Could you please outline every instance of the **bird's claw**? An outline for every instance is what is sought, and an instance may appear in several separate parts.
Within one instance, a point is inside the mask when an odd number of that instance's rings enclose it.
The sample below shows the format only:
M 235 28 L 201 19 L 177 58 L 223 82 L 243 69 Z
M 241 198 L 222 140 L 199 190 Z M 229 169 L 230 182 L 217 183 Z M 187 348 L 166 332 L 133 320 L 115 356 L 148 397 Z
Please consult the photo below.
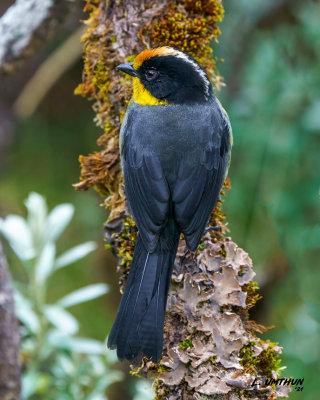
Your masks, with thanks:
M 180 262 L 182 265 L 189 254 L 193 254 L 189 248 L 186 248 L 183 255 L 180 259 Z

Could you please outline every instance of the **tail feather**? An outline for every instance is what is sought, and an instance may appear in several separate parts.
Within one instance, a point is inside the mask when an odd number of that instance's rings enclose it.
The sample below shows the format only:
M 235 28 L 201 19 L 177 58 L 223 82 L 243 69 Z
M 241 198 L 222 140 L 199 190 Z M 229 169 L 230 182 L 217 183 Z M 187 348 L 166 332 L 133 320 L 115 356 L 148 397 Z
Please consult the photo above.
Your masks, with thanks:
M 174 231 L 174 241 L 171 234 L 170 240 L 167 240 L 167 234 L 160 238 L 159 243 L 155 251 L 150 253 L 145 249 L 142 239 L 138 236 L 130 272 L 124 294 L 120 304 L 117 316 L 108 339 L 108 347 L 113 348 L 117 348 L 117 354 L 119 359 L 132 359 L 141 354 L 143 354 L 150 358 L 156 363 L 161 357 L 163 341 L 163 330 L 165 311 L 168 289 L 179 238 L 178 232 Z
M 163 329 L 167 296 L 166 289 L 166 282 L 169 277 L 170 280 L 171 272 L 171 260 L 161 253 L 158 257 L 158 270 L 159 274 L 156 279 L 153 295 L 151 301 L 142 318 L 137 330 L 141 346 L 145 355 L 157 361 L 161 358 L 162 346 Z

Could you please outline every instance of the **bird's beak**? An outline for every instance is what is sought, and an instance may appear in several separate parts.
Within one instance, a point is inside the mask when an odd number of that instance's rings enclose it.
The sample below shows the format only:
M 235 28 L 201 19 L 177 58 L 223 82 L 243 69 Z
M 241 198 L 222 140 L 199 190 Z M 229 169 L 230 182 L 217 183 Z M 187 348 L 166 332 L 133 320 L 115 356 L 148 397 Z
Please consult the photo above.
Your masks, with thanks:
M 133 62 L 129 62 L 129 63 L 118 65 L 116 68 L 121 71 L 132 76 L 137 77 L 137 72 L 133 67 Z

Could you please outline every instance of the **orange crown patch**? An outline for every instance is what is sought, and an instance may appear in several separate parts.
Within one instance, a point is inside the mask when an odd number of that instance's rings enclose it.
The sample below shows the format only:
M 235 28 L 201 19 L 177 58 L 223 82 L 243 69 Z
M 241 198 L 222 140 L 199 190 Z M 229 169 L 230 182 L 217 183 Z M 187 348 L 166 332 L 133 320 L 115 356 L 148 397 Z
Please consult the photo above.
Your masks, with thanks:
M 136 71 L 142 65 L 144 61 L 153 57 L 156 56 L 174 55 L 178 52 L 176 50 L 172 48 L 167 46 L 162 46 L 164 47 L 160 47 L 153 49 L 147 49 L 143 51 L 135 58 L 133 66 Z

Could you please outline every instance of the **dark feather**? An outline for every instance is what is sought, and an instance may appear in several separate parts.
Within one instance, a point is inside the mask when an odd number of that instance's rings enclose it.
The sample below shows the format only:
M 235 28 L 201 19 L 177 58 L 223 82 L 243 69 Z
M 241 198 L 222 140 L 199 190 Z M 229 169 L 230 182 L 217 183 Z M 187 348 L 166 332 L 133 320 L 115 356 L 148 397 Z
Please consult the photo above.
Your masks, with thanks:
M 149 253 L 145 248 L 143 241 L 139 236 L 137 242 L 128 280 L 123 297 L 121 301 L 117 316 L 108 339 L 108 348 L 117 348 L 117 354 L 119 359 L 132 359 L 143 354 L 151 358 L 154 362 L 158 362 L 161 356 L 162 348 L 162 337 L 167 294 L 174 260 L 178 244 L 179 234 L 174 225 L 174 221 L 170 222 L 161 239 L 166 241 L 166 235 L 173 228 L 176 232 L 170 232 L 172 245 L 173 244 L 172 248 L 163 250 L 159 243 L 158 247 L 153 253 Z
M 167 295 L 180 234 L 183 231 L 188 246 L 193 252 L 197 248 L 211 212 L 217 201 L 228 167 L 230 155 L 230 128 L 225 114 L 213 97 L 208 104 L 200 107 L 176 106 L 140 106 L 134 103 L 128 109 L 121 133 L 121 150 L 126 194 L 130 208 L 139 231 L 127 284 L 108 342 L 108 347 L 117 348 L 117 357 L 131 359 L 143 354 L 158 362 L 161 356 L 164 319 Z

